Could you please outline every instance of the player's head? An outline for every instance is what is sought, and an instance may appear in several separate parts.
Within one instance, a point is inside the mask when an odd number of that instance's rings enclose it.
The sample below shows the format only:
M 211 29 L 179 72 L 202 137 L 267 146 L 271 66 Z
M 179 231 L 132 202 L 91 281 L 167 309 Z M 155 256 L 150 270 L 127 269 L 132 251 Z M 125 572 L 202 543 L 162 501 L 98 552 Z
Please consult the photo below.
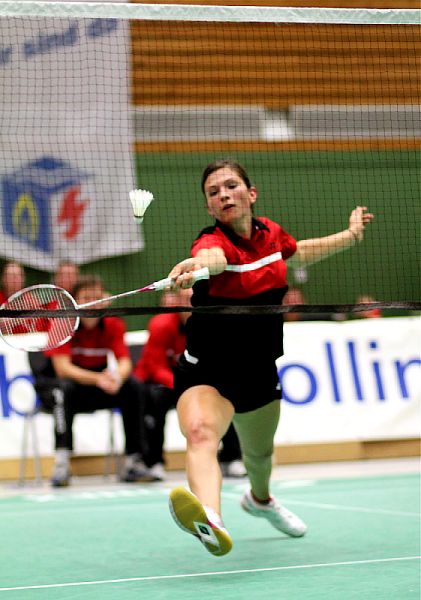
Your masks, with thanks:
M 79 266 L 71 260 L 60 262 L 54 274 L 53 280 L 53 284 L 64 289 L 71 293 L 72 293 L 75 285 L 79 277 Z
M 288 306 L 294 305 L 307 304 L 303 293 L 299 288 L 290 288 L 287 292 L 283 300 L 283 304 Z M 300 321 L 301 317 L 300 313 L 292 312 L 290 313 L 284 313 L 284 321 Z
M 165 292 L 164 293 L 161 298 L 161 305 L 165 307 L 187 306 L 191 306 L 191 297 L 193 292 L 192 288 L 188 288 L 175 291 L 170 290 Z M 191 313 L 189 312 L 183 312 L 179 314 L 182 322 L 185 322 Z
M 381 318 L 382 314 L 381 310 L 377 308 L 368 308 L 367 310 L 355 312 L 355 318 Z M 369 295 L 365 294 L 357 297 L 356 304 L 368 304 L 376 301 L 374 297 Z
M 240 164 L 230 159 L 223 159 L 209 164 L 205 169 L 202 176 L 202 189 L 206 199 L 206 207 L 210 215 L 222 223 L 229 226 L 235 226 L 249 219 L 253 211 L 253 206 L 257 198 L 257 192 L 255 186 L 252 185 L 246 172 Z
M 206 166 L 203 172 L 201 182 L 201 188 L 206 198 L 205 185 L 208 178 L 211 174 L 220 169 L 227 168 L 232 170 L 245 184 L 248 189 L 253 187 L 245 169 L 237 162 L 235 160 L 226 158 L 228 159 L 221 159 L 214 161 Z
M 187 306 L 191 305 L 192 288 L 187 288 L 185 289 L 180 289 L 176 291 L 170 290 L 164 292 L 161 298 L 161 305 L 165 307 L 182 306 Z
M 18 291 L 24 287 L 25 279 L 25 275 L 23 267 L 19 263 L 15 261 L 7 261 L 4 265 L 2 270 L 1 279 L 1 287 L 7 297 Z
M 105 297 L 106 293 L 102 279 L 97 275 L 86 274 L 79 277 L 73 289 L 73 295 L 77 304 L 83 304 L 95 301 Z M 81 321 L 86 328 L 93 328 L 99 322 L 99 318 L 81 318 Z M 96 306 L 92 306 L 92 308 L 96 308 Z M 97 307 L 103 307 L 101 305 Z

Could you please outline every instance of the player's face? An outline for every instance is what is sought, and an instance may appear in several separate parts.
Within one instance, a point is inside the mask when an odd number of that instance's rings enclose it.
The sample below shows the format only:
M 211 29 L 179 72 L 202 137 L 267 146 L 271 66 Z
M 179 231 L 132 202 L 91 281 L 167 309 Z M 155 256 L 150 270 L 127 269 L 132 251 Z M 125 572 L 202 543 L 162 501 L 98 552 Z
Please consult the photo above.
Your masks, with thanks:
M 105 292 L 101 286 L 93 286 L 89 287 L 81 288 L 75 297 L 77 304 L 83 304 L 95 301 L 100 299 L 104 296 Z M 81 318 L 82 325 L 88 329 L 94 328 L 99 321 L 99 318 Z M 98 306 L 94 305 L 90 308 L 103 308 L 102 304 Z
M 223 223 L 229 225 L 234 225 L 246 218 L 250 218 L 251 212 L 251 206 L 255 203 L 257 196 L 255 187 L 248 188 L 240 176 L 232 169 L 228 167 L 224 167 L 210 174 L 205 183 L 204 187 L 207 203 L 207 207 L 209 214 Z
M 54 284 L 58 286 L 63 288 L 68 291 L 71 292 L 76 283 L 78 276 L 78 268 L 76 265 L 72 265 L 61 265 L 57 271 L 54 278 Z
M 2 286 L 7 296 L 9 296 L 24 287 L 24 273 L 22 267 L 17 264 L 11 263 L 7 265 L 2 277 Z

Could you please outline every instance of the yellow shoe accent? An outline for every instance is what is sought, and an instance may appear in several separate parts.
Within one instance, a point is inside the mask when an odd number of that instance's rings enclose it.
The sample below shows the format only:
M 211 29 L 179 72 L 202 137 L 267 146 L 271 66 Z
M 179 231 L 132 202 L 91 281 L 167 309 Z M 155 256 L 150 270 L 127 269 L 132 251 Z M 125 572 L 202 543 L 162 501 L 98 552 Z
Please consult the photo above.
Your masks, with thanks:
M 170 492 L 169 499 L 169 505 L 172 517 L 178 526 L 184 531 L 197 537 L 208 551 L 215 556 L 222 556 L 226 554 L 231 550 L 233 543 L 228 531 L 220 524 L 212 523 L 208 518 L 205 509 L 196 496 L 182 487 L 177 487 Z

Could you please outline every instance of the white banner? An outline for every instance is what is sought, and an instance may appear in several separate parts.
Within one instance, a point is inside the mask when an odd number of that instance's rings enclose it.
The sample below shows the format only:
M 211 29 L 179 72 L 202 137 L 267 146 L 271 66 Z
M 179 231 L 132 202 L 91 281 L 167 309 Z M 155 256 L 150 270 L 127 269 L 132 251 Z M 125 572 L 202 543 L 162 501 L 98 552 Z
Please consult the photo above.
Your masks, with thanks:
M 135 187 L 130 113 L 128 52 L 131 46 L 127 22 L 114 19 L 92 19 L 10 18 L 0 18 L 0 188 L 1 214 L 0 256 L 12 258 L 32 267 L 52 271 L 60 260 L 67 259 L 80 263 L 139 250 L 143 245 L 139 230 L 132 218 L 128 192 Z
M 301 322 L 285 324 L 285 355 L 279 362 L 279 369 L 284 391 L 281 420 L 276 437 L 276 444 L 288 444 L 417 438 L 421 433 L 421 321 L 419 317 L 374 319 L 340 323 L 330 322 Z M 11 348 L 0 341 L 0 458 L 19 457 L 23 427 L 22 413 L 33 408 L 36 399 L 31 382 L 30 372 L 26 354 Z M 75 452 L 81 454 L 105 453 L 107 447 L 108 413 L 100 411 L 94 414 L 77 415 L 74 426 Z M 51 456 L 53 452 L 53 427 L 51 415 L 38 414 L 36 420 L 41 455 Z M 175 410 L 168 414 L 166 429 L 166 450 L 185 449 L 185 441 L 178 428 Z M 144 332 L 131 332 L 127 334 L 128 344 L 144 344 L 146 337 Z M 122 428 L 120 423 L 116 431 L 119 449 L 123 448 Z
M 278 362 L 278 369 L 283 390 L 282 417 L 276 440 L 283 443 L 299 443 L 416 438 L 421 435 L 421 319 L 417 317 L 404 318 L 366 319 L 343 322 L 286 323 L 285 328 L 285 354 Z

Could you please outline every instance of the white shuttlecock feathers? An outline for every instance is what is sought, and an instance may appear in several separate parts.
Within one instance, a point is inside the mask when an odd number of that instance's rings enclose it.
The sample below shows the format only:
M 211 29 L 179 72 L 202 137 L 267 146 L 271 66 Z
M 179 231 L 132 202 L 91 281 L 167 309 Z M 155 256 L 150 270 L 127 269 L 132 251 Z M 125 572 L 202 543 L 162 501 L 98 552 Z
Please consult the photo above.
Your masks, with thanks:
M 134 218 L 137 223 L 142 223 L 143 221 L 144 215 L 147 209 L 150 204 L 154 199 L 153 194 L 148 191 L 140 189 L 136 189 L 129 192 L 129 197 L 132 205 Z

